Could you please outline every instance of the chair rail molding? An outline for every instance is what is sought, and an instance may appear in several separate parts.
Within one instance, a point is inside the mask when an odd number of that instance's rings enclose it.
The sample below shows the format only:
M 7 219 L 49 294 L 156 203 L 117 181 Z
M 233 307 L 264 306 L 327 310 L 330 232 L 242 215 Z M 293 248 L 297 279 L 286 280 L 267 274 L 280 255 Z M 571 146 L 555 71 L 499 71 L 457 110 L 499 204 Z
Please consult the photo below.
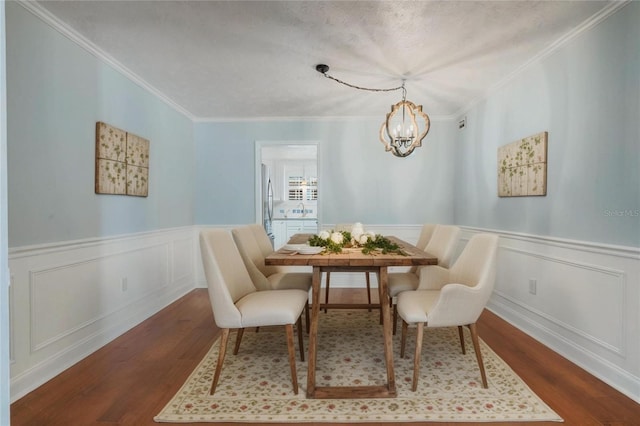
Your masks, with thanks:
M 188 226 L 120 236 L 63 242 L 10 249 L 9 256 L 12 283 L 10 295 L 11 323 L 11 402 L 16 400 L 130 329 L 184 295 L 195 287 L 196 256 L 194 227 Z
M 571 240 L 490 229 L 463 227 L 463 242 L 476 233 L 489 232 L 501 235 L 496 286 L 488 305 L 488 309 L 597 377 L 636 401 L 640 403 L 640 340 L 636 337 L 640 326 L 640 248 Z

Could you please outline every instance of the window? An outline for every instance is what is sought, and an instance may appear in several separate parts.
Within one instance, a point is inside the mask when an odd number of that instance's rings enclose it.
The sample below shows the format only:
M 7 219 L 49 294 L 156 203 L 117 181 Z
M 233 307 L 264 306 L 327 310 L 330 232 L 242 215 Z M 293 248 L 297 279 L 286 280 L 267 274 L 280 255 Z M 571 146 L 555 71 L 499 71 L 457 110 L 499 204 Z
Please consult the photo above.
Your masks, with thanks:
M 289 200 L 296 201 L 300 201 L 304 199 L 304 195 L 303 194 L 304 190 L 300 188 L 293 188 L 295 189 L 290 188 L 288 192 L 289 194 Z
M 308 188 L 307 191 L 306 196 L 306 200 L 311 201 L 313 200 L 314 201 L 318 199 L 318 192 L 317 187 L 313 188 Z
M 288 181 L 288 199 L 292 201 L 314 201 L 318 199 L 317 181 L 317 177 L 311 177 L 307 179 L 301 176 L 289 176 Z

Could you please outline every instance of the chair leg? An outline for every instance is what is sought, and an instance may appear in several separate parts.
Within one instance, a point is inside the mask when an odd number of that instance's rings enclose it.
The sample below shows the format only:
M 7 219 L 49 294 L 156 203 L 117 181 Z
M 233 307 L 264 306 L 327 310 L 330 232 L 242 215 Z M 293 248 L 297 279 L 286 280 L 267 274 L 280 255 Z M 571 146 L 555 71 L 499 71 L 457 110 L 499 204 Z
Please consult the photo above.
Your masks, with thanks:
M 326 277 L 325 296 L 325 306 L 324 310 L 326 314 L 327 312 L 327 307 L 329 300 L 330 279 L 330 272 L 326 272 Z
M 479 341 L 477 331 L 476 324 L 474 323 L 468 326 L 470 330 L 475 352 L 481 375 L 483 387 L 486 389 L 488 386 L 484 366 L 480 349 Z
M 393 308 L 393 324 L 392 328 L 393 334 L 394 336 L 396 334 L 397 322 L 398 316 L 397 305 L 395 305 L 393 304 L 393 300 L 394 299 L 390 298 L 390 304 Z
M 462 350 L 462 354 L 466 354 L 465 344 L 464 339 L 464 333 L 463 328 L 462 326 L 458 326 L 459 337 L 461 345 Z
M 380 310 L 379 321 L 380 325 L 383 325 L 384 321 L 383 320 L 383 314 L 382 305 L 380 305 L 384 302 L 382 300 L 380 288 L 379 289 L 379 294 Z M 379 288 L 380 286 L 380 274 L 376 271 L 376 276 L 378 284 Z M 369 284 L 369 273 L 367 273 L 367 284 Z
M 298 386 L 295 361 L 295 352 L 293 332 L 293 324 L 286 324 L 285 326 L 287 338 L 288 352 L 290 367 L 291 371 L 292 383 L 294 394 L 298 394 Z
M 233 355 L 237 355 L 239 351 L 240 346 L 244 331 L 244 328 L 240 328 L 237 332 L 236 340 L 233 352 Z
M 370 308 L 371 302 L 371 297 L 370 280 L 370 276 L 369 272 L 365 272 L 366 283 L 367 293 L 368 303 L 369 305 L 368 312 L 371 312 L 371 306 Z
M 309 334 L 310 330 L 310 307 L 308 301 L 305 305 L 305 319 L 306 333 Z
M 401 341 L 401 347 L 400 358 L 404 358 L 406 342 L 406 339 L 408 327 L 408 323 L 407 323 L 403 320 L 402 324 Z
M 210 395 L 213 395 L 217 386 L 225 356 L 227 343 L 229 337 L 230 329 L 226 328 L 222 330 L 222 334 L 221 339 L 219 350 L 219 354 L 212 384 L 210 390 Z
M 304 362 L 304 348 L 302 330 L 302 316 L 300 316 L 297 321 L 296 325 L 297 329 L 299 348 L 301 361 Z
M 418 383 L 420 364 L 421 352 L 423 336 L 424 327 L 424 323 L 417 323 L 417 329 L 416 344 L 414 362 L 414 369 L 413 378 L 412 391 L 416 392 Z

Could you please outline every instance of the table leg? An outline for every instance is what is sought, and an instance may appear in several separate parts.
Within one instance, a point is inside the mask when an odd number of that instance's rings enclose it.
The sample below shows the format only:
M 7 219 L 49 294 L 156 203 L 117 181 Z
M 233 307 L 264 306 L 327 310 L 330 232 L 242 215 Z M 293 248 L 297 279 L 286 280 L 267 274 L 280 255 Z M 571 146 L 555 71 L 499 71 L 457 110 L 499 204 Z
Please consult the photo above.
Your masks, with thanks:
M 384 349 L 387 372 L 387 378 L 388 390 L 390 394 L 394 395 L 396 394 L 393 358 L 393 346 L 391 320 L 389 304 L 384 302 L 388 300 L 388 272 L 386 266 L 381 266 L 379 273 L 379 294 L 382 313 L 383 323 Z
M 314 266 L 312 276 L 312 297 L 311 320 L 311 325 L 309 335 L 308 369 L 307 378 L 307 398 L 313 398 L 315 394 L 315 376 L 317 353 L 317 337 L 320 302 L 321 268 L 318 266 Z

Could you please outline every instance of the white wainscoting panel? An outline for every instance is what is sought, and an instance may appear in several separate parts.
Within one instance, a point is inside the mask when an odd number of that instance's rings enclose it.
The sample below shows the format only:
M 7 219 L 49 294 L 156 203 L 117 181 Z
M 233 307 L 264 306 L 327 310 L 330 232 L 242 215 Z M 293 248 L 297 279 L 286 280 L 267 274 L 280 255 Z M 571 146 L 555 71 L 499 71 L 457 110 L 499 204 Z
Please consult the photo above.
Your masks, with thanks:
M 14 401 L 96 350 L 185 294 L 195 287 L 194 228 L 187 227 L 116 237 L 10 249 L 9 263 L 12 273 L 11 302 L 11 400 Z
M 640 248 L 623 247 L 490 230 L 463 228 L 463 240 L 467 241 L 474 233 L 491 232 L 501 235 L 496 286 L 488 308 L 509 322 L 636 401 L 640 402 L 640 275 Z M 535 281 L 535 295 L 530 290 L 530 279 Z

